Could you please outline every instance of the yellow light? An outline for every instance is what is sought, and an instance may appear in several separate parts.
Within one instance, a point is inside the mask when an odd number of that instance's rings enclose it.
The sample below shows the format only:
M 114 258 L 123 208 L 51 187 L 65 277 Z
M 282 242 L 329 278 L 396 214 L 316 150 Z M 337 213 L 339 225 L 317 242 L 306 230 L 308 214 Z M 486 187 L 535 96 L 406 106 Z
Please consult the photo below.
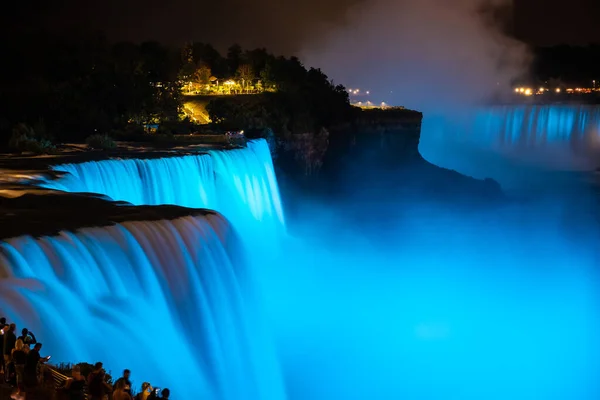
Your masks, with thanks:
M 525 89 L 523 88 L 519 88 L 519 92 L 522 93 L 526 92 L 525 91 Z
M 539 90 L 541 92 L 543 92 L 545 90 L 542 86 Z
M 515 92 L 518 93 L 520 92 L 520 89 L 519 88 L 515 88 Z
M 532 94 L 532 90 L 528 88 L 525 90 L 525 95 L 529 96 L 530 95 Z
M 556 93 L 560 93 L 561 91 L 561 89 L 560 88 L 556 88 Z

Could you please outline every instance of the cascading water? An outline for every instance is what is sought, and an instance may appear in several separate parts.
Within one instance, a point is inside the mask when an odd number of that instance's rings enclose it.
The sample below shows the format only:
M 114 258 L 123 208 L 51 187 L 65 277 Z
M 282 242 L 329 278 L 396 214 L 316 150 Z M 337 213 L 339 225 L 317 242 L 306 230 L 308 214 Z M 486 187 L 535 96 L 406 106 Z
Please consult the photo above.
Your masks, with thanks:
M 518 105 L 489 107 L 443 116 L 425 115 L 423 123 L 419 149 L 424 158 L 433 163 L 480 179 L 490 177 L 499 181 L 505 189 L 530 187 L 545 178 L 548 171 L 571 171 L 592 170 L 598 167 L 598 161 L 600 154 L 600 107 L 584 105 Z
M 252 277 L 236 249 L 237 236 L 219 214 L 209 214 L 204 217 L 190 217 L 152 222 L 128 222 L 110 227 L 86 228 L 75 233 L 61 232 L 58 236 L 36 239 L 26 236 L 10 239 L 0 244 L 1 291 L 0 307 L 9 319 L 34 331 L 56 361 L 78 362 L 103 360 L 113 373 L 125 368 L 132 368 L 137 386 L 144 380 L 172 389 L 178 398 L 235 399 L 284 399 L 283 387 L 274 353 L 260 323 L 260 315 L 253 293 Z
M 283 399 L 285 395 L 270 336 L 262 325 L 255 268 L 266 255 L 253 250 L 253 258 L 236 248 L 272 244 L 284 227 L 282 207 L 269 149 L 264 139 L 250 142 L 245 150 L 211 151 L 207 154 L 147 160 L 116 160 L 60 165 L 53 168 L 66 173 L 61 177 L 44 183 L 43 187 L 70 192 L 93 192 L 138 205 L 171 204 L 193 208 L 211 208 L 222 212 L 242 238 L 230 232 L 229 224 L 219 215 L 181 218 L 173 221 L 129 222 L 109 227 L 89 228 L 38 239 L 24 236 L 0 242 L 1 287 L 0 308 L 10 320 L 33 329 L 56 361 L 81 362 L 103 361 L 115 373 L 124 367 L 132 369 L 139 385 L 144 379 L 171 388 L 178 398 L 237 399 Z
M 45 182 L 42 187 L 70 192 L 86 192 L 103 194 L 114 200 L 126 201 L 136 205 L 155 205 L 170 204 L 193 208 L 207 208 L 216 210 L 226 216 L 240 232 L 247 233 L 256 231 L 267 232 L 272 240 L 276 235 L 275 231 L 283 228 L 284 220 L 280 197 L 273 165 L 268 146 L 264 139 L 249 141 L 246 149 L 219 151 L 210 151 L 206 154 L 154 159 L 111 160 L 76 164 L 66 164 L 54 166 L 53 170 L 67 173 L 58 179 Z
M 600 137 L 600 107 L 581 105 L 566 106 L 550 105 L 532 106 L 499 106 L 486 109 L 476 113 L 473 131 L 475 137 L 491 144 L 511 146 L 520 145 L 534 147 L 551 145 L 557 143 L 575 146 L 586 143 L 590 140 L 597 141 Z
M 42 185 L 47 188 L 71 192 L 82 192 L 103 194 L 115 200 L 125 201 L 135 205 L 150 205 L 171 204 L 194 208 L 211 208 L 215 200 L 212 160 L 209 155 L 194 155 L 190 156 L 165 158 L 145 160 L 141 159 L 109 160 L 96 162 L 88 162 L 77 164 L 65 164 L 54 166 L 52 170 L 66 172 L 60 179 L 47 182 Z

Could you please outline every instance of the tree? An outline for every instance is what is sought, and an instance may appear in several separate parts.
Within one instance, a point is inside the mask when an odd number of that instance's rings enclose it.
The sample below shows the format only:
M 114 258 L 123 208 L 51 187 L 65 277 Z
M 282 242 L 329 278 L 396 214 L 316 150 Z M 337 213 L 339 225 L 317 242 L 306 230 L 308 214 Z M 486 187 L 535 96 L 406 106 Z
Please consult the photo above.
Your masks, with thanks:
M 243 88 L 247 89 L 249 83 L 253 81 L 255 77 L 254 73 L 250 64 L 240 64 L 237 70 L 237 74 L 238 78 L 242 80 Z
M 227 63 L 229 70 L 230 76 L 234 75 L 242 61 L 242 47 L 238 44 L 234 44 L 228 49 L 227 58 Z
M 273 72 L 272 64 L 268 62 L 260 72 L 260 77 L 262 85 L 265 90 L 269 90 L 273 88 L 275 85 L 275 80 Z
M 205 85 L 210 83 L 211 75 L 212 77 L 212 72 L 210 68 L 207 64 L 203 63 L 201 63 L 194 73 L 194 77 L 197 82 L 202 85 Z

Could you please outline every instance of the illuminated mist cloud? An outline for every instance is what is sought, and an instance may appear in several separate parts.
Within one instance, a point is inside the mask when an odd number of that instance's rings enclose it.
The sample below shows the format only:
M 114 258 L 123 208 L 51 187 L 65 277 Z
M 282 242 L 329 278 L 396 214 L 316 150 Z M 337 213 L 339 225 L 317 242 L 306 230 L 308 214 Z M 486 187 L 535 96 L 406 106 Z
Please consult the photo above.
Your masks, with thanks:
M 445 109 L 452 105 L 462 104 L 467 105 L 484 101 L 497 92 L 510 87 L 510 81 L 524 72 L 529 60 L 526 46 L 504 35 L 492 15 L 499 15 L 501 10 L 510 15 L 510 6 L 504 1 L 454 0 L 376 0 L 353 6 L 348 13 L 345 27 L 333 30 L 323 38 L 321 44 L 305 48 L 303 56 L 308 65 L 320 67 L 337 82 L 349 87 L 358 87 L 370 90 L 372 101 L 383 101 L 423 111 Z

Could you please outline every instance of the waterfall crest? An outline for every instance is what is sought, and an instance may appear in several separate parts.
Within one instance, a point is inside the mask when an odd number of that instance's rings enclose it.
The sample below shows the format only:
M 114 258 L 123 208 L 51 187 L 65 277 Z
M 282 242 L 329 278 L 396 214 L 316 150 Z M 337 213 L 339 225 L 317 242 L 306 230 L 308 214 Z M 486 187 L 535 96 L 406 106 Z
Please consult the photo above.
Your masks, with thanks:
M 211 158 L 206 155 L 187 156 L 144 160 L 143 159 L 109 160 L 94 162 L 88 162 L 77 164 L 65 164 L 54 166 L 53 170 L 67 173 L 60 178 L 43 184 L 43 187 L 70 192 L 83 192 L 103 194 L 115 200 L 125 201 L 137 205 L 147 205 L 174 204 L 186 207 L 199 208 L 210 208 L 214 197 L 214 183 L 212 178 L 213 172 Z M 185 190 L 177 188 L 194 188 L 197 190 Z
M 600 135 L 600 107 L 584 105 L 524 105 L 522 106 L 498 106 L 485 109 L 476 114 L 473 132 L 477 137 L 507 144 L 519 144 L 531 146 L 537 146 L 561 142 L 586 142 Z
M 36 238 L 23 236 L 0 242 L 1 309 L 19 328 L 26 326 L 35 332 L 55 361 L 86 362 L 104 361 L 114 375 L 124 368 L 131 368 L 138 387 L 144 379 L 170 389 L 180 398 L 233 399 L 284 399 L 284 390 L 271 342 L 263 332 L 260 315 L 253 291 L 252 277 L 237 247 L 238 239 L 225 219 L 216 213 L 200 217 L 188 217 L 150 222 L 128 222 L 108 227 L 82 229 L 76 233 L 62 231 L 58 236 Z
M 215 210 L 221 213 L 232 222 L 235 228 L 241 231 L 259 229 L 257 222 L 260 222 L 260 230 L 282 228 L 284 223 L 281 201 L 269 148 L 264 139 L 249 141 L 246 149 L 217 151 L 210 151 L 205 154 L 153 159 L 110 160 L 77 164 L 65 164 L 54 166 L 53 170 L 65 173 L 61 178 L 44 182 L 41 187 L 69 192 L 86 192 L 102 194 L 114 200 L 126 201 L 136 205 L 159 205 L 168 204 L 194 208 L 206 208 Z

